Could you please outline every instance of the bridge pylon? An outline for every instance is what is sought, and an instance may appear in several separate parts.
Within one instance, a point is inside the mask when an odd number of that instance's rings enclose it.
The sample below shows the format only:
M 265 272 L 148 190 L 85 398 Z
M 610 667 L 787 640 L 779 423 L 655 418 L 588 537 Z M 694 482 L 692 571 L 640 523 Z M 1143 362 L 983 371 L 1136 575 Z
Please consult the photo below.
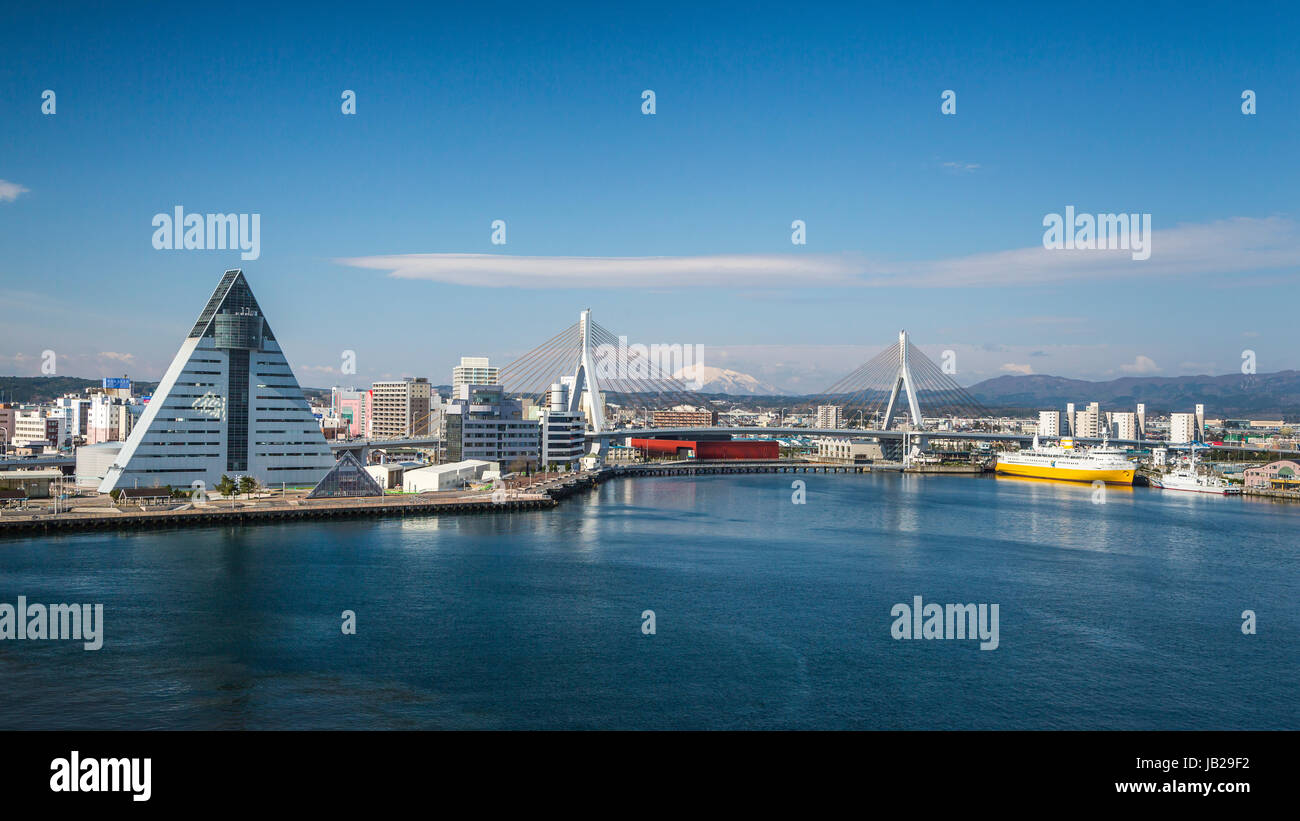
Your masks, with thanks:
M 568 411 L 580 413 L 583 394 L 587 394 L 588 412 L 592 432 L 599 433 L 605 429 L 605 419 L 604 406 L 593 349 L 592 334 L 591 309 L 585 309 L 580 313 L 579 326 L 580 349 L 573 378 L 573 385 L 568 397 Z M 602 462 L 601 440 L 597 439 L 592 442 L 589 455 Z
M 898 347 L 899 359 L 885 415 L 881 426 L 881 430 L 888 430 L 901 392 L 905 394 L 911 418 L 911 426 L 915 429 L 920 429 L 922 419 L 910 366 L 908 333 L 904 330 L 900 330 Z

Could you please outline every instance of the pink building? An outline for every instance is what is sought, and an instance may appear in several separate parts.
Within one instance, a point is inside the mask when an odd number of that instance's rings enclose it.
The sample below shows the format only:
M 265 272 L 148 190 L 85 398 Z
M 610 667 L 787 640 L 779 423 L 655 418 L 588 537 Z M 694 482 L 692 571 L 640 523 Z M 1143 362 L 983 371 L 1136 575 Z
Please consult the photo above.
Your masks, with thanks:
M 1293 488 L 1300 487 L 1300 463 L 1288 460 L 1282 460 L 1260 467 L 1247 468 L 1244 472 L 1244 481 L 1245 487 L 1262 489 L 1279 488 Z
M 345 389 L 333 387 L 331 409 L 334 416 L 341 420 L 344 435 L 351 437 L 369 436 L 370 422 L 372 415 L 372 394 L 371 390 Z

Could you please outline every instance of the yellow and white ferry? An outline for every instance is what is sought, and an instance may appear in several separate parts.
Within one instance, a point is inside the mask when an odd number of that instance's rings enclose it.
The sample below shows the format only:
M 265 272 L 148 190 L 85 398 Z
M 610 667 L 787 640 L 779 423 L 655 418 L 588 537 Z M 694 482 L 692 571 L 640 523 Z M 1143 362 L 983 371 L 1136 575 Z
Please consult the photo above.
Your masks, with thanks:
M 1107 483 L 1132 485 L 1136 463 L 1127 457 L 1124 450 L 1103 445 L 1089 449 L 1076 449 L 1071 438 L 1062 438 L 1060 446 L 1041 446 L 1036 435 L 1031 448 L 1001 453 L 996 464 L 997 473 L 1010 475 L 1091 483 L 1097 479 Z

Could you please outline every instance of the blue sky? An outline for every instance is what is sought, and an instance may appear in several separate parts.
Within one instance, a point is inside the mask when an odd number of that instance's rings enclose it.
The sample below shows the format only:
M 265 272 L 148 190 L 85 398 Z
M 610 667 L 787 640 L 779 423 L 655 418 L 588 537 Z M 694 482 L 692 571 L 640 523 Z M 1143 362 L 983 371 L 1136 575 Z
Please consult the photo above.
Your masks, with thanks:
M 1300 12 L 1283 4 L 1208 11 L 1170 4 L 992 9 L 964 5 L 850 4 L 803 11 L 788 4 L 516 6 L 324 5 L 146 5 L 114 10 L 88 4 L 2 14 L 0 49 L 0 373 L 39 374 L 41 351 L 56 350 L 64 375 L 159 377 L 225 267 L 243 267 L 303 384 L 323 386 L 405 374 L 446 382 L 459 355 L 487 354 L 503 363 L 550 337 L 589 306 L 603 326 L 641 342 L 704 344 L 706 364 L 735 368 L 787 389 L 818 392 L 907 330 L 925 351 L 956 350 L 959 382 L 1028 371 L 1084 378 L 1237 371 L 1243 349 L 1255 350 L 1260 372 L 1300 367 L 1291 325 L 1299 264 Z M 1043 217 L 1070 206 L 1084 213 L 1150 212 L 1155 233 L 1151 260 L 1098 252 L 1043 252 Z M 261 257 L 242 262 L 237 251 L 155 250 L 151 219 L 180 205 L 188 212 L 260 213 Z M 561 269 L 531 257 L 595 258 L 600 284 L 587 288 L 562 274 L 506 276 L 490 266 L 467 273 L 452 255 L 412 269 L 383 258 L 414 254 L 511 256 L 507 270 Z M 337 375 L 342 350 L 357 351 L 357 378 Z M 706 272 L 667 278 L 639 257 L 667 257 L 663 269 Z M 790 244 L 793 219 L 807 222 L 807 245 Z M 342 90 L 356 90 L 357 115 L 340 113 Z M 940 114 L 942 90 L 957 92 L 957 114 Z M 1242 89 L 1257 93 L 1257 115 L 1241 114 Z M 490 243 L 494 219 L 507 221 L 507 245 Z M 643 88 L 656 91 L 656 114 L 641 114 Z M 41 114 L 42 90 L 56 91 L 56 114 Z

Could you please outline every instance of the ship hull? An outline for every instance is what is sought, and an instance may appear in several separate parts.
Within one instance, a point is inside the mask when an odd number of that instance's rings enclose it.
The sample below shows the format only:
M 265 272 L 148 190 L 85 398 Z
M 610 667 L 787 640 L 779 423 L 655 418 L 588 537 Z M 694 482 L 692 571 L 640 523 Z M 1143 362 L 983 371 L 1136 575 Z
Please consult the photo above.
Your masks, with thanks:
M 1199 493 L 1215 495 L 1233 495 L 1240 493 L 1240 489 L 1231 487 L 1218 487 L 1188 484 L 1186 485 L 1170 484 L 1168 480 L 1163 480 L 1159 487 L 1164 490 Z
M 1109 484 L 1118 484 L 1129 485 L 1133 484 L 1134 469 L 1093 469 L 1058 467 L 1046 465 L 1031 465 L 999 462 L 996 467 L 996 472 L 1001 474 L 1066 481 L 1090 483 L 1099 480 Z

